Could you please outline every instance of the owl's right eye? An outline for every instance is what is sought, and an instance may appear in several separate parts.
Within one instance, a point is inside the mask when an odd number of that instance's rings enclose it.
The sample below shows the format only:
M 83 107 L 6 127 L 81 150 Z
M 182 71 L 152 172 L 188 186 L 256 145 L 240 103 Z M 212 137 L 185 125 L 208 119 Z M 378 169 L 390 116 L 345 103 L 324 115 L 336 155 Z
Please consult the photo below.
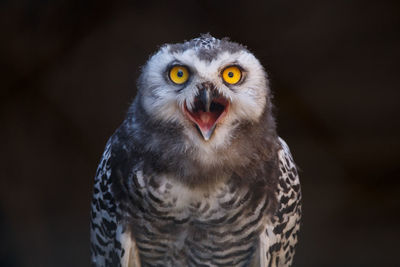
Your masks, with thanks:
M 170 80 L 176 84 L 181 84 L 185 83 L 188 79 L 189 77 L 189 73 L 188 69 L 184 66 L 176 65 L 177 66 L 173 66 L 169 71 L 169 76 Z

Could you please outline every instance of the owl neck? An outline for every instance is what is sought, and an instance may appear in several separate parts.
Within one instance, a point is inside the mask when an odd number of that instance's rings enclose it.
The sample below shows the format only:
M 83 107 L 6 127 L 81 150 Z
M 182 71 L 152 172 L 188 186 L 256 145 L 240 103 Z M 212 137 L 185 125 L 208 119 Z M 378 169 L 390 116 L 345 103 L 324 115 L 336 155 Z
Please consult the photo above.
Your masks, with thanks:
M 173 123 L 162 123 L 152 120 L 140 104 L 140 101 L 135 101 L 125 121 L 121 130 L 126 132 L 126 136 L 130 137 L 133 145 L 132 153 L 138 153 L 143 159 L 145 171 L 166 173 L 191 187 L 211 186 L 215 183 L 233 177 L 239 181 L 256 184 L 275 183 L 276 175 L 273 170 L 277 165 L 277 138 L 274 120 L 269 109 L 266 109 L 257 123 L 244 122 L 239 124 L 235 129 L 234 137 L 229 145 L 220 149 L 210 150 L 208 154 L 201 154 L 206 152 L 194 146 L 188 146 L 183 131 L 183 126 Z M 201 157 L 213 157 L 208 162 L 201 160 Z

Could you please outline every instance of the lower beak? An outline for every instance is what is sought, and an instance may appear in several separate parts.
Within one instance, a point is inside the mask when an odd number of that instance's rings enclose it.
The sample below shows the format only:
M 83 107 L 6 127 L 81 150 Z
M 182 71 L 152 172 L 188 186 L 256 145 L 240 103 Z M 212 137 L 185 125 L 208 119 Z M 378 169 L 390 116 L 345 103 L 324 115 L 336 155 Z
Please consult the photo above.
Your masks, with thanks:
M 205 141 L 208 141 L 211 137 L 214 132 L 215 128 L 216 128 L 216 124 L 215 124 L 209 129 L 205 129 L 207 130 L 201 129 L 196 123 L 196 127 L 197 129 L 201 134 Z

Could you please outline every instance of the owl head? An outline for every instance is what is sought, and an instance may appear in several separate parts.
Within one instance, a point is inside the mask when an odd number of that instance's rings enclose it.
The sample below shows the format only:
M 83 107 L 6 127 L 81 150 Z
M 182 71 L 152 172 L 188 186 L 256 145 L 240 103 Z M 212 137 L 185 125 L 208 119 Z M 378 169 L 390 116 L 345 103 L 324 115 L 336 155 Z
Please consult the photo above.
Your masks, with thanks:
M 257 124 L 266 110 L 270 110 L 270 92 L 266 73 L 257 58 L 244 46 L 226 39 L 217 39 L 208 34 L 183 43 L 163 45 L 148 61 L 143 68 L 138 84 L 138 97 L 141 105 L 150 118 L 160 124 L 172 123 L 178 125 L 186 144 L 203 149 L 219 149 L 229 146 L 237 136 L 236 132 L 237 128 L 244 124 Z

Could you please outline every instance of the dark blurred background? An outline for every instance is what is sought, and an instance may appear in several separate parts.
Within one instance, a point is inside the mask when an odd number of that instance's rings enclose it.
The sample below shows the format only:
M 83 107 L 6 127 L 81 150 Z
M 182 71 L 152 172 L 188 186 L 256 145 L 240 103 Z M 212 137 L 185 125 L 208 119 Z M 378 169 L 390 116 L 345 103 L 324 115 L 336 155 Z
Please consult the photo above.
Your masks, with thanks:
M 183 41 L 207 32 L 219 38 L 227 36 L 248 46 L 261 61 L 269 73 L 274 94 L 280 135 L 288 142 L 300 168 L 304 200 L 304 217 L 295 266 L 399 266 L 400 210 L 399 152 L 400 148 L 399 76 L 400 48 L 400 1 L 333 0 L 329 1 L 283 0 L 259 1 L 139 1 L 31 0 L 13 1 L 1 0 L 0 5 L 0 179 L 0 266 L 89 266 L 89 207 L 93 177 L 107 139 L 121 122 L 135 94 L 135 84 L 140 67 L 161 44 Z

